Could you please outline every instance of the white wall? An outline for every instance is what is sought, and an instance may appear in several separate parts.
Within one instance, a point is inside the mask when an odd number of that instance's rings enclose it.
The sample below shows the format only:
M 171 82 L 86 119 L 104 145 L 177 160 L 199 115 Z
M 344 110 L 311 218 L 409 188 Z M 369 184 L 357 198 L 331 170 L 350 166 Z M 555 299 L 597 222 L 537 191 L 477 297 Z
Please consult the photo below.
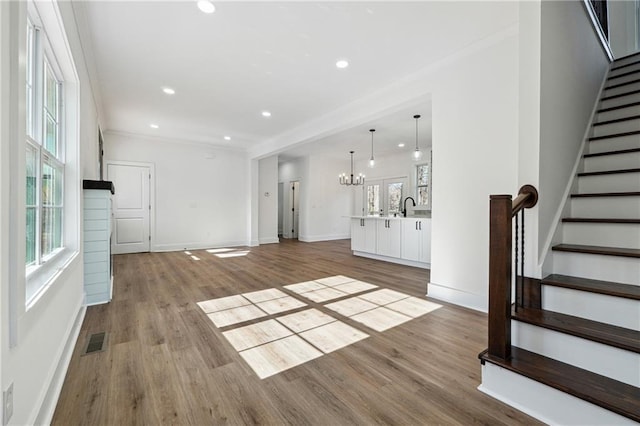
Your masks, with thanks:
M 640 31 L 638 19 L 640 19 L 637 8 L 640 7 L 640 2 L 637 0 L 616 0 L 607 3 L 609 19 L 609 43 L 615 58 L 619 58 L 634 53 L 640 49 L 639 41 L 640 35 Z
M 2 229 L 2 244 L 0 248 L 0 309 L 2 320 L 0 355 L 1 365 L 1 386 L 4 391 L 12 382 L 14 387 L 14 411 L 10 424 L 45 424 L 50 421 L 84 312 L 83 304 L 82 259 L 81 251 L 56 277 L 47 290 L 29 309 L 25 309 L 24 249 L 25 231 L 23 214 L 24 210 L 24 155 L 24 64 L 17 60 L 20 54 L 24 57 L 26 18 L 26 2 L 0 2 L 0 68 L 2 76 L 2 107 L 0 114 L 1 145 L 0 158 L 2 203 L 0 209 L 0 218 Z M 75 232 L 80 240 L 80 180 L 82 176 L 91 177 L 97 176 L 96 163 L 88 164 L 83 163 L 86 145 L 96 144 L 96 110 L 81 51 L 70 3 L 63 2 L 55 19 L 63 23 L 69 43 L 68 47 L 77 71 L 77 82 L 68 81 L 67 87 L 79 94 L 79 103 L 68 100 L 79 113 L 79 132 L 71 131 L 81 142 L 80 150 L 73 149 L 68 171 L 74 177 L 65 183 L 71 194 L 65 196 L 70 216 L 74 218 Z M 11 324 L 15 324 L 17 333 L 14 345 L 10 348 L 9 333 Z
M 591 25 L 589 18 L 580 2 L 543 2 L 541 6 L 540 109 L 540 127 L 539 158 L 540 170 L 539 189 L 540 195 L 539 208 L 539 253 L 541 258 L 548 249 L 557 223 L 559 208 L 564 204 L 567 187 L 574 176 L 574 167 L 579 157 L 583 142 L 608 65 L 608 60 Z
M 278 235 L 278 157 L 275 155 L 259 161 L 259 189 L 258 193 L 259 201 L 259 244 L 275 243 L 279 242 Z
M 155 205 L 151 207 L 155 222 L 155 229 L 151 229 L 152 251 L 159 251 L 245 245 L 249 242 L 247 219 L 250 209 L 246 195 L 249 172 L 247 168 L 249 164 L 244 153 L 206 145 L 146 138 L 138 136 L 108 133 L 104 134 L 105 144 L 105 160 L 141 162 L 151 163 L 155 165 L 154 190 Z
M 333 158 L 317 155 L 307 158 L 308 173 L 305 185 L 300 189 L 300 223 L 299 240 L 309 242 L 350 238 L 350 222 L 347 216 L 351 215 L 354 188 L 342 186 L 338 182 L 338 175 L 346 170 L 344 162 L 337 161 Z

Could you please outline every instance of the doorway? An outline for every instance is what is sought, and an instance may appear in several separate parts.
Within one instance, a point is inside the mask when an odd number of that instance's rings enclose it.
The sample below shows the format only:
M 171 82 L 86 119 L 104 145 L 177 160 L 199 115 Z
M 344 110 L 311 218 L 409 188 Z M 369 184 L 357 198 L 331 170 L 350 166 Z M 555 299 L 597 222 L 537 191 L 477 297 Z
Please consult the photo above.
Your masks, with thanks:
M 151 233 L 150 235 L 152 165 L 145 163 L 133 163 L 117 161 L 106 162 L 107 179 L 114 183 L 115 191 L 112 210 L 113 226 L 112 248 L 114 254 L 150 252 Z
M 368 181 L 363 187 L 362 202 L 364 215 L 379 215 L 384 216 L 398 214 L 402 214 L 402 201 L 408 194 L 407 177 L 399 177 Z

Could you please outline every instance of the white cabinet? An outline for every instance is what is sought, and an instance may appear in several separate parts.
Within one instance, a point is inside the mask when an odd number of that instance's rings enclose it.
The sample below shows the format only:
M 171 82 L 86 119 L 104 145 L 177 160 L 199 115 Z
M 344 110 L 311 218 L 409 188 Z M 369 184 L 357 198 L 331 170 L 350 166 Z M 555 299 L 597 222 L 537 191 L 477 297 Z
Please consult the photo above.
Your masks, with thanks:
M 403 221 L 402 238 L 402 258 L 408 260 L 426 263 L 430 263 L 431 241 L 431 219 L 412 219 Z
M 351 250 L 355 251 L 375 253 L 377 244 L 377 237 L 376 220 L 368 218 L 351 218 Z
M 377 249 L 376 253 L 383 256 L 396 257 L 401 257 L 402 235 L 401 229 L 402 227 L 402 221 L 398 219 L 386 219 L 382 218 L 377 220 Z
M 90 305 L 110 302 L 112 295 L 112 279 L 111 246 L 110 242 L 112 217 L 111 196 L 112 187 L 111 182 L 103 181 L 83 181 L 84 201 L 83 205 L 84 221 L 83 239 L 85 304 Z

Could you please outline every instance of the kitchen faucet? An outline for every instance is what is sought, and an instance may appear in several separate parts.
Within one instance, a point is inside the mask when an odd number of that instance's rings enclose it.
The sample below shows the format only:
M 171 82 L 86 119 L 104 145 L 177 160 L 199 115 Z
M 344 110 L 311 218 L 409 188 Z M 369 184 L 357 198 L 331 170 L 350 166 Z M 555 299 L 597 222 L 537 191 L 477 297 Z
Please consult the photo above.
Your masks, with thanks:
M 403 204 L 403 210 L 402 212 L 404 217 L 408 216 L 407 215 L 407 211 L 406 204 L 407 200 L 411 199 L 414 208 L 416 205 L 415 200 L 411 197 L 406 197 Z

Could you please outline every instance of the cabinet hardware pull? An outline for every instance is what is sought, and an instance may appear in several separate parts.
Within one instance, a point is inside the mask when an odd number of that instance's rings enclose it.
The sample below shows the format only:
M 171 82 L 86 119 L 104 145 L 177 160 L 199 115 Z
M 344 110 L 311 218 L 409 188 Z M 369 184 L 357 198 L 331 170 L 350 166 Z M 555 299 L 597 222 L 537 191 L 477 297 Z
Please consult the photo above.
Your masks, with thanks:
M 421 221 L 417 222 L 419 223 L 419 230 L 421 230 Z

